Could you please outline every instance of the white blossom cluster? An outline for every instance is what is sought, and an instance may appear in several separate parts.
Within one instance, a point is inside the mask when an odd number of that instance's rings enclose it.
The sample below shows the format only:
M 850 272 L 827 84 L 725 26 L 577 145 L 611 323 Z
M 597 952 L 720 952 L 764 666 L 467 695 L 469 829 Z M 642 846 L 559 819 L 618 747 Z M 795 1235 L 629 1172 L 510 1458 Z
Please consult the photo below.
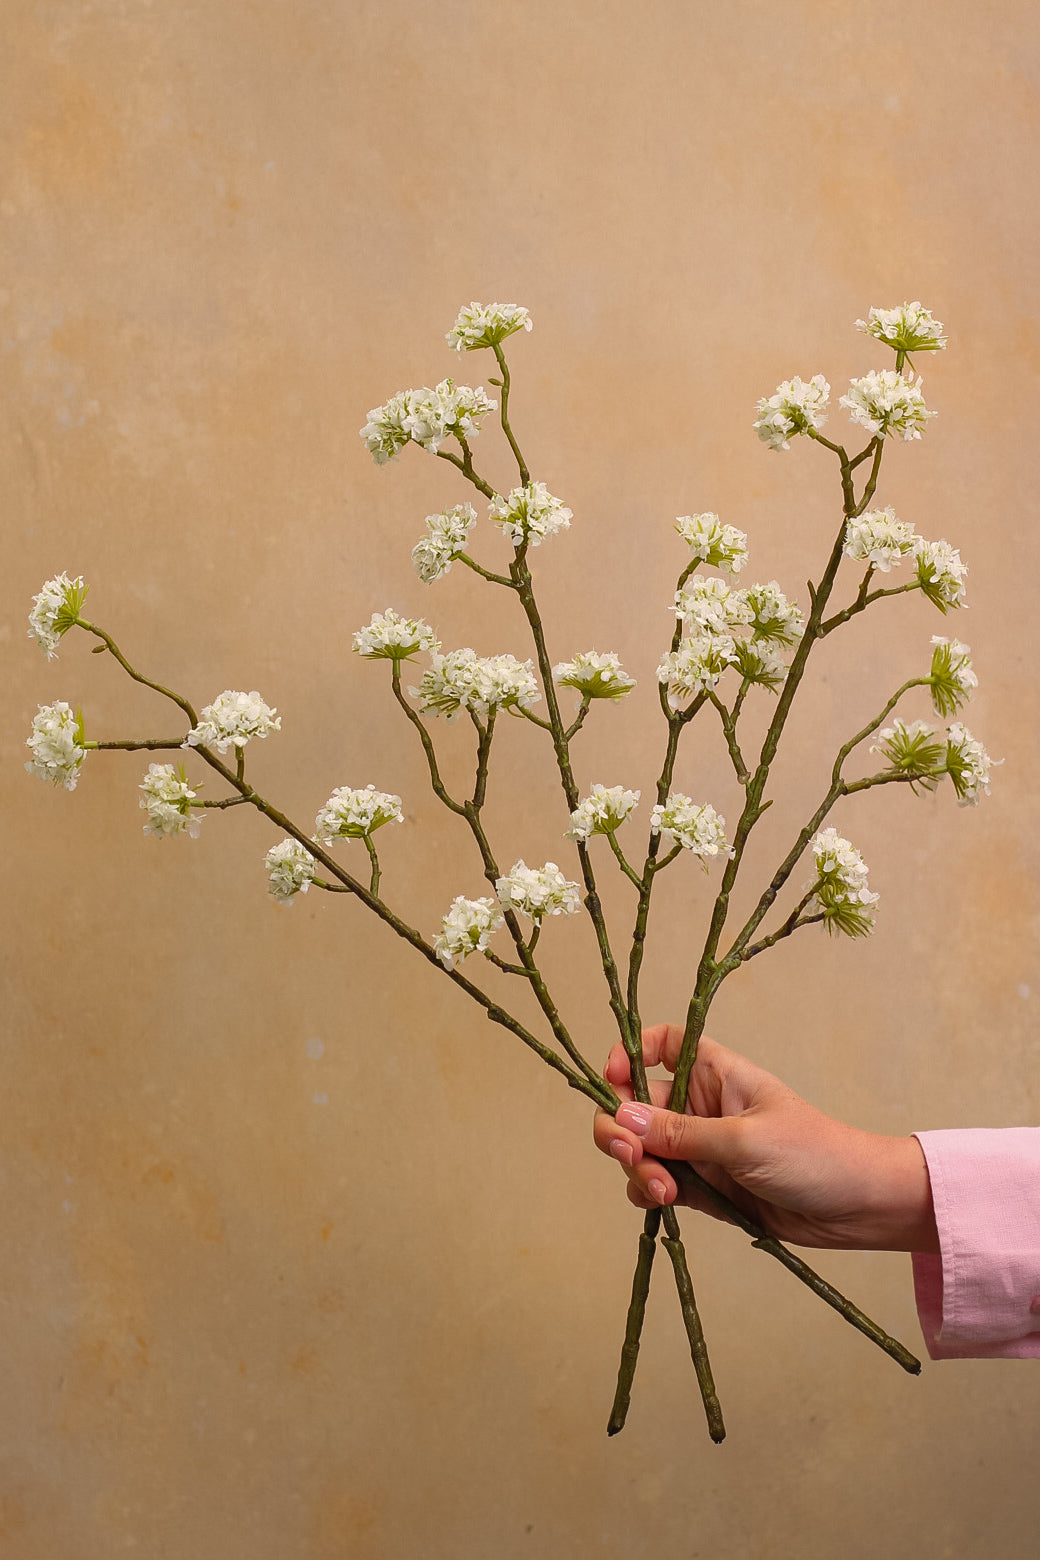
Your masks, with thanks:
M 454 899 L 447 913 L 442 920 L 442 930 L 435 940 L 434 947 L 437 956 L 446 969 L 451 970 L 473 952 L 484 952 L 488 947 L 490 937 L 503 922 L 502 911 L 496 901 L 487 897 L 472 899 L 460 896 Z
M 68 791 L 75 790 L 85 753 L 82 718 L 63 700 L 49 706 L 40 706 L 32 724 L 32 731 L 26 743 L 32 749 L 32 758 L 24 764 L 27 771 L 50 781 Z
M 947 343 L 944 328 L 918 300 L 890 309 L 870 307 L 867 320 L 855 321 L 857 329 L 903 353 L 945 349 Z
M 852 560 L 867 563 L 874 569 L 886 573 L 903 558 L 913 553 L 922 540 L 909 523 L 898 520 L 893 509 L 888 506 L 884 509 L 864 512 L 858 519 L 849 520 L 846 526 L 843 552 Z
M 721 579 L 696 574 L 675 595 L 674 611 L 685 627 L 693 626 L 693 632 L 663 658 L 657 670 L 658 681 L 668 686 L 668 703 L 676 710 L 699 693 L 712 691 L 729 665 L 735 667 L 747 682 L 775 691 L 781 686 L 789 670 L 777 646 L 788 646 L 803 634 L 804 619 L 800 610 L 786 599 L 776 580 L 742 589 L 731 588 Z
M 732 589 L 720 578 L 695 573 L 687 584 L 676 592 L 674 608 L 676 617 L 688 628 L 692 623 L 701 633 L 727 634 L 752 622 L 754 615 L 744 591 Z
M 420 618 L 415 620 L 399 616 L 393 609 L 388 608 L 385 612 L 373 614 L 370 624 L 353 634 L 354 651 L 367 658 L 387 658 L 397 662 L 409 658 L 422 651 L 437 651 L 440 646 L 432 628 Z
M 684 639 L 678 649 L 665 654 L 657 669 L 657 680 L 668 687 L 668 705 L 676 711 L 699 693 L 713 691 L 727 667 L 736 663 L 736 651 L 733 638 L 727 635 L 704 633 Z
M 773 450 L 788 450 L 792 437 L 821 428 L 825 422 L 831 387 L 822 375 L 816 374 L 807 383 L 797 376 L 780 384 L 773 396 L 761 398 L 757 405 L 758 417 L 753 426 L 760 439 Z
M 960 805 L 976 805 L 982 793 L 990 794 L 990 768 L 1003 760 L 992 760 L 982 744 L 958 721 L 948 728 L 945 767 L 951 779 Z
M 533 482 L 512 490 L 504 500 L 498 495 L 488 508 L 490 517 L 510 539 L 516 548 L 526 541 L 537 547 L 543 539 L 569 528 L 573 512 L 549 492 L 544 482 Z
M 865 428 L 873 437 L 895 435 L 906 441 L 920 438 L 928 419 L 938 414 L 925 408 L 920 378 L 907 378 L 894 370 L 873 371 L 851 382 L 848 394 L 841 396 L 839 403 L 849 411 L 851 420 Z
M 799 608 L 787 600 L 776 579 L 764 584 L 758 584 L 747 588 L 744 595 L 751 612 L 752 634 L 754 640 L 789 646 L 801 637 L 804 629 L 804 616 Z
M 307 893 L 315 875 L 315 858 L 294 838 L 288 837 L 265 852 L 264 862 L 268 875 L 268 890 L 279 903 L 290 904 L 298 892 Z
M 84 601 L 88 589 L 81 575 L 72 580 L 65 572 L 45 582 L 41 590 L 34 598 L 29 617 L 29 634 L 46 653 L 48 659 L 55 659 L 57 646 L 62 636 L 74 622 Z
M 519 330 L 531 331 L 532 323 L 527 308 L 513 304 L 497 304 L 483 305 L 477 302 L 461 308 L 452 329 L 447 333 L 446 341 L 460 353 L 493 346 Z
M 404 821 L 400 796 L 379 791 L 371 785 L 358 789 L 338 787 L 319 811 L 316 818 L 315 840 L 323 845 L 341 838 L 364 838 L 387 823 Z
M 481 658 L 468 646 L 445 654 L 432 653 L 432 666 L 423 673 L 419 686 L 410 688 L 409 693 L 422 701 L 422 713 L 444 714 L 450 722 L 465 708 L 480 716 L 487 716 L 492 709 L 528 709 L 541 698 L 531 660 L 521 662 L 509 654 Z
M 934 789 L 945 770 L 945 741 L 930 723 L 920 720 L 909 723 L 897 718 L 892 725 L 881 730 L 876 744 L 870 749 L 886 759 L 890 768 L 909 779 L 913 788 L 916 781 L 929 789 Z
M 965 589 L 964 580 L 968 571 L 957 550 L 944 540 L 929 542 L 919 538 L 914 551 L 918 583 L 923 593 L 945 614 L 948 610 L 962 606 Z
M 427 533 L 412 550 L 413 568 L 424 583 L 431 583 L 450 571 L 451 565 L 466 549 L 468 534 L 477 519 L 476 511 L 470 503 L 463 503 L 450 510 L 427 516 L 425 520 Z
M 932 702 L 937 714 L 944 716 L 953 714 L 972 697 L 978 685 L 978 678 L 971 665 L 970 647 L 959 641 L 933 636 L 931 642 L 934 646 L 930 674 Z
M 463 440 L 472 439 L 480 430 L 480 418 L 497 408 L 497 402 L 488 398 L 482 387 L 474 388 L 456 384 L 448 377 L 432 389 L 428 387 L 398 392 L 383 405 L 369 410 L 367 422 L 359 433 L 377 465 L 393 460 L 408 442 L 413 441 L 429 452 L 436 453 L 441 443 L 450 436 Z
M 573 915 L 580 910 L 580 892 L 578 884 L 567 880 L 554 862 L 549 861 L 541 868 L 528 868 L 522 858 L 514 864 L 509 873 L 497 879 L 495 887 L 502 908 L 523 914 L 537 924 L 546 916 Z
M 223 755 L 232 745 L 241 750 L 252 738 L 264 738 L 273 730 L 280 730 L 281 721 L 255 690 L 248 692 L 224 690 L 213 703 L 202 710 L 198 724 L 188 733 L 183 746 L 215 746 Z
M 635 681 L 621 667 L 618 654 L 614 652 L 599 653 L 594 650 L 577 654 L 571 661 L 560 663 L 552 668 L 553 679 L 558 685 L 576 688 L 585 699 L 606 698 L 617 701 L 635 686 Z
M 748 639 L 738 639 L 734 641 L 734 665 L 741 678 L 751 684 L 764 687 L 775 692 L 781 687 L 787 676 L 788 666 L 780 652 L 771 645 L 752 638 Z
M 185 832 L 194 838 L 198 836 L 201 813 L 200 808 L 192 806 L 197 794 L 188 784 L 183 766 L 176 770 L 172 764 L 160 764 L 152 762 L 139 788 L 142 793 L 139 806 L 147 810 L 148 817 L 143 829 L 144 834 L 160 838 L 175 836 Z
M 811 843 L 817 872 L 814 900 L 815 908 L 822 913 L 828 930 L 842 932 L 849 936 L 861 936 L 873 931 L 879 895 L 868 889 L 868 870 L 859 852 L 833 828 L 826 828 L 817 832 Z
M 710 804 L 698 805 L 683 793 L 671 793 L 664 804 L 654 805 L 651 814 L 651 831 L 701 858 L 707 868 L 707 860 L 728 853 L 729 849 L 724 831 L 725 821 Z
M 568 838 L 586 841 L 594 834 L 612 834 L 637 806 L 641 795 L 639 791 L 628 790 L 619 785 L 609 788 L 597 783 L 593 785 L 589 796 L 582 800 L 571 814 L 571 825 L 567 833 Z
M 735 575 L 740 572 L 747 560 L 747 536 L 735 527 L 722 524 L 714 512 L 676 517 L 675 529 L 690 547 L 693 559 Z

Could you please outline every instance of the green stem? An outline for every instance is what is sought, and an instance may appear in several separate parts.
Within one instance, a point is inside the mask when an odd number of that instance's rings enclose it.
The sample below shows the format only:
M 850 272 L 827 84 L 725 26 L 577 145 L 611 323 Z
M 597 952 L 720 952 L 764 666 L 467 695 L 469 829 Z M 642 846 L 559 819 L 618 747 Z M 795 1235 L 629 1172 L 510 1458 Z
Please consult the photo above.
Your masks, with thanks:
M 377 853 L 370 834 L 365 834 L 363 838 L 371 861 L 371 873 L 369 889 L 370 895 L 374 898 L 378 897 L 381 876 Z
M 457 559 L 478 574 L 490 582 L 511 589 L 516 589 L 515 584 L 509 577 L 492 572 L 479 564 L 464 551 L 457 555 Z
M 885 775 L 874 777 L 867 782 L 846 782 L 842 775 L 843 764 L 855 747 L 877 730 L 905 693 L 915 686 L 928 686 L 929 679 L 910 679 L 893 694 L 879 714 L 840 748 L 833 765 L 830 785 L 824 798 L 801 831 L 723 960 L 716 966 L 716 985 L 741 962 L 743 951 L 768 912 L 812 838 L 834 805 L 840 798 L 879 783 L 890 783 L 896 779 L 909 781 L 912 777 Z
M 508 403 L 510 388 L 510 376 L 508 367 L 500 341 L 493 344 L 493 350 L 502 375 L 500 409 L 500 419 L 502 428 L 517 462 L 522 487 L 531 483 L 529 471 L 511 429 L 508 418 Z
M 833 450 L 840 458 L 843 499 L 843 517 L 818 587 L 810 587 L 811 608 L 801 640 L 798 645 L 763 743 L 756 769 L 746 787 L 746 802 L 734 834 L 731 858 L 727 861 L 697 974 L 696 985 L 688 1008 L 684 1037 L 676 1067 L 670 1099 L 671 1109 L 684 1109 L 690 1077 L 710 1004 L 721 978 L 716 959 L 732 893 L 749 836 L 765 809 L 764 792 L 776 751 L 811 652 L 821 630 L 826 609 L 841 562 L 848 520 L 861 512 L 876 483 L 883 447 L 881 439 L 871 441 L 874 459 L 864 498 L 857 504 L 853 483 L 852 466 L 844 449 L 808 429 L 816 441 Z
M 395 659 L 392 664 L 392 688 L 395 698 L 410 722 L 418 732 L 427 761 L 432 789 L 439 800 L 452 811 L 460 815 L 465 815 L 465 807 L 450 796 L 441 779 L 433 741 L 423 721 L 404 696 L 401 685 L 400 663 Z
M 154 751 L 184 749 L 184 737 L 174 739 L 159 739 L 104 741 L 86 741 L 81 744 L 85 749 L 96 750 L 123 750 L 127 751 L 142 750 Z
M 712 1441 L 718 1445 L 726 1436 L 721 1406 L 718 1399 L 684 1249 L 674 1208 L 664 1208 L 663 1217 L 666 1233 L 662 1241 L 671 1260 L 692 1358 Z
M 99 639 L 132 679 L 136 682 L 150 688 L 177 705 L 188 717 L 192 728 L 198 724 L 198 717 L 192 705 L 184 698 L 162 685 L 145 677 L 134 669 L 125 658 L 113 639 L 100 627 L 80 617 L 76 617 L 75 623 L 82 628 Z
M 720 1191 L 685 1163 L 667 1162 L 667 1168 L 679 1184 L 710 1202 L 728 1220 L 736 1225 L 751 1237 L 753 1246 L 775 1258 L 803 1283 L 911 1374 L 919 1374 L 921 1367 L 920 1361 L 897 1340 L 886 1332 L 799 1257 L 791 1252 Z
M 609 831 L 607 836 L 612 850 L 622 870 L 640 893 L 642 893 L 644 885 L 643 879 L 636 873 L 626 859 L 613 831 Z
M 569 743 L 580 730 L 583 725 L 590 708 L 591 701 L 588 696 L 583 695 L 575 719 L 565 732 L 565 740 Z
M 624 1426 L 630 1405 L 632 1385 L 636 1368 L 658 1234 L 661 1221 L 661 1209 L 652 1209 L 646 1213 L 643 1230 L 639 1238 L 638 1257 L 633 1276 L 632 1288 L 614 1398 L 607 1428 L 608 1436 L 616 1435 Z
M 919 581 L 915 580 L 898 587 L 880 588 L 868 594 L 863 594 L 848 608 L 836 614 L 821 625 L 819 637 L 823 638 L 877 600 L 920 589 Z

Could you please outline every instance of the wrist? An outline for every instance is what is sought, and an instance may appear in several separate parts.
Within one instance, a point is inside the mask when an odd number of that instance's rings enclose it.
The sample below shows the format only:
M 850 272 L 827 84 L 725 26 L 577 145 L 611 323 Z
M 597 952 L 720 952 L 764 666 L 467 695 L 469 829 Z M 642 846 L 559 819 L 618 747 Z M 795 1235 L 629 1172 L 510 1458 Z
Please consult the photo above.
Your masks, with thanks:
M 916 1137 L 892 1137 L 870 1133 L 871 1189 L 867 1222 L 871 1236 L 870 1249 L 939 1253 L 940 1249 L 928 1172 L 923 1152 Z

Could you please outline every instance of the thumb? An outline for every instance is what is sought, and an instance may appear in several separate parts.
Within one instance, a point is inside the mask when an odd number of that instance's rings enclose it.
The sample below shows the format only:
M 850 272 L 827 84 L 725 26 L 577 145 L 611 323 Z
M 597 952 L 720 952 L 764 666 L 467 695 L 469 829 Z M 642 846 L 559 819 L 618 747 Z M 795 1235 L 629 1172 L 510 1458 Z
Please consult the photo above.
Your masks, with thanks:
M 666 1109 L 633 1102 L 623 1104 L 616 1113 L 616 1123 L 640 1139 L 644 1151 L 658 1158 L 713 1163 L 726 1169 L 737 1163 L 743 1155 L 745 1122 L 739 1117 L 702 1117 L 681 1114 Z

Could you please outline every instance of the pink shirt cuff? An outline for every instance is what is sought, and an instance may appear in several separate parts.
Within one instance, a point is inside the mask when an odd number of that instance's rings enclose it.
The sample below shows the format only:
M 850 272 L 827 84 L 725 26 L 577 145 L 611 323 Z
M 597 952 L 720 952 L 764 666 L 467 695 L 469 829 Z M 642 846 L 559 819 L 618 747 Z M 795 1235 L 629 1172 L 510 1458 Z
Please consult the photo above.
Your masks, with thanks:
M 928 1352 L 933 1359 L 980 1357 L 1040 1357 L 1040 1128 L 963 1129 L 915 1133 L 927 1162 L 941 1253 L 912 1255 L 918 1313 Z

